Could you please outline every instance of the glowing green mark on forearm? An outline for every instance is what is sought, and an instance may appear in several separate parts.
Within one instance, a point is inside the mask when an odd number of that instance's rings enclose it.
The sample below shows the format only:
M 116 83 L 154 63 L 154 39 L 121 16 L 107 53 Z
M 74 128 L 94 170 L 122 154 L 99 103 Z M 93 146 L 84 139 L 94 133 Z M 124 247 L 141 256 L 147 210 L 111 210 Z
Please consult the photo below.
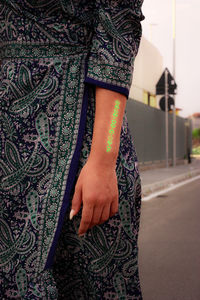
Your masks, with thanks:
M 107 142 L 106 152 L 110 152 L 111 150 L 111 146 L 113 138 L 114 130 L 114 129 L 116 126 L 116 119 L 118 115 L 118 111 L 120 102 L 121 101 L 117 100 L 115 102 L 115 108 L 113 114 L 112 113 L 113 118 L 111 122 L 108 139 Z

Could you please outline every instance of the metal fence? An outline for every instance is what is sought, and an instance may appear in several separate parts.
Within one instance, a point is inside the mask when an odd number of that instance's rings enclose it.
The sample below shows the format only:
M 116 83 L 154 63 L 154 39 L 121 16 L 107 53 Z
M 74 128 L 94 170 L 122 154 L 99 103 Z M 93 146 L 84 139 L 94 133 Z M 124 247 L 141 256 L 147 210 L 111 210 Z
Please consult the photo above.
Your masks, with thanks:
M 133 140 L 136 150 L 139 162 L 141 163 L 152 162 L 150 163 L 163 162 L 165 159 L 166 148 L 165 145 L 165 112 L 161 111 L 160 109 L 154 108 L 135 100 L 129 99 L 126 106 L 126 112 L 129 126 Z M 176 155 L 177 159 L 183 159 L 187 157 L 188 151 L 192 152 L 192 126 L 191 122 L 187 119 L 177 116 L 176 121 L 176 132 L 177 136 L 176 149 Z M 169 159 L 173 159 L 173 115 L 169 112 Z

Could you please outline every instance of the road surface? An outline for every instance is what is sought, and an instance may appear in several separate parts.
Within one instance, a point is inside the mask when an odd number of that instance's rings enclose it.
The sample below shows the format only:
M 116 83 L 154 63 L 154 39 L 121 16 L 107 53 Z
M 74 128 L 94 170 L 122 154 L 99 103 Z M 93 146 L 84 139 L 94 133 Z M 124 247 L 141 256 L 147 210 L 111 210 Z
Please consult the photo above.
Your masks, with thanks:
M 139 250 L 139 268 L 140 278 L 143 295 L 143 300 L 200 300 L 200 181 L 199 179 L 176 189 L 165 194 L 161 191 L 159 196 L 148 201 L 143 201 L 141 211 L 141 219 L 138 244 Z

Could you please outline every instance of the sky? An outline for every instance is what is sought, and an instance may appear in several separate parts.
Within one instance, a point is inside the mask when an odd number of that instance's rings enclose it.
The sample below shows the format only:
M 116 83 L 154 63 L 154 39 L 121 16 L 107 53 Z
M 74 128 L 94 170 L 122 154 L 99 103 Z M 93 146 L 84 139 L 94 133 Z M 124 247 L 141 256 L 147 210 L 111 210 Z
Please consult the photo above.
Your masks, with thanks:
M 178 114 L 183 117 L 187 117 L 196 112 L 200 112 L 200 74 L 200 39 L 199 35 L 200 25 L 200 0 L 176 0 L 176 47 L 175 80 L 177 84 L 176 107 L 183 110 Z M 143 36 L 154 44 L 159 50 L 163 58 L 163 71 L 167 67 L 173 76 L 173 39 L 172 35 L 173 29 L 172 21 L 173 9 L 173 0 L 144 0 L 142 7 L 142 11 L 146 19 L 141 22 L 143 31 Z

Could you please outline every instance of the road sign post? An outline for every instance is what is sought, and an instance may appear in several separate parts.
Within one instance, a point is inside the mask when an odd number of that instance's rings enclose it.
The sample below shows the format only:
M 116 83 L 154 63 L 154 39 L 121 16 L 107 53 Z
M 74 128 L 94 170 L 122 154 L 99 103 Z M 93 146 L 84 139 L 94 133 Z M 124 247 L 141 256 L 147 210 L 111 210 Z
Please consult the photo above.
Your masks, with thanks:
M 169 136 L 168 132 L 169 134 L 168 127 L 168 96 L 169 98 L 168 89 L 168 72 L 165 68 L 165 141 L 166 157 L 166 168 L 170 167 L 169 166 L 168 162 L 169 152 Z
M 176 165 L 176 113 L 175 102 L 174 98 L 173 98 L 168 95 L 176 95 L 176 91 L 177 85 L 173 77 L 169 71 L 167 67 L 165 69 L 156 85 L 156 95 L 165 95 L 164 97 L 160 99 L 160 107 L 164 112 L 165 110 L 165 131 L 166 161 L 166 167 L 170 166 L 169 165 L 168 160 L 169 162 L 169 142 L 168 117 L 169 117 L 168 112 L 172 110 L 172 105 L 173 107 L 173 165 Z
M 173 2 L 173 37 L 173 75 L 175 81 L 176 73 L 175 75 L 176 67 L 176 0 L 172 0 Z M 174 100 L 173 117 L 173 165 L 175 168 L 176 164 L 176 98 L 174 94 Z

